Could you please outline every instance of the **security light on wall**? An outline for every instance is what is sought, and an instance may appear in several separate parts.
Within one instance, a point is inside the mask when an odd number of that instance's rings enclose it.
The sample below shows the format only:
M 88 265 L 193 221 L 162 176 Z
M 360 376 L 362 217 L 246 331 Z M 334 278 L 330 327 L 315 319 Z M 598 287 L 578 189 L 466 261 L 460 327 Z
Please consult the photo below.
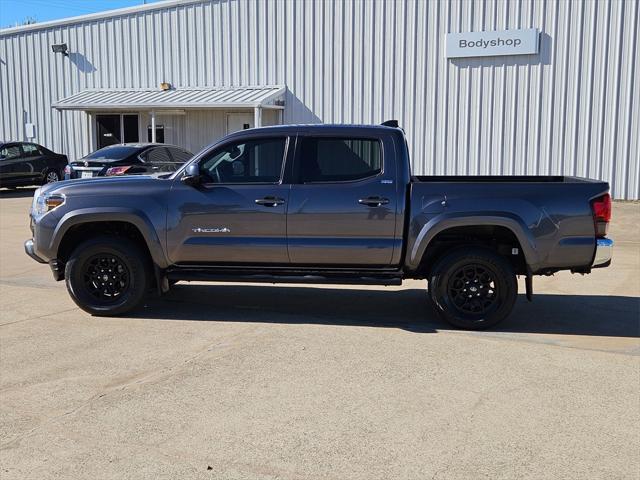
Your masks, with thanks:
M 68 56 L 68 48 L 66 43 L 61 43 L 63 44 L 55 44 L 51 45 L 53 53 L 61 53 L 65 56 Z

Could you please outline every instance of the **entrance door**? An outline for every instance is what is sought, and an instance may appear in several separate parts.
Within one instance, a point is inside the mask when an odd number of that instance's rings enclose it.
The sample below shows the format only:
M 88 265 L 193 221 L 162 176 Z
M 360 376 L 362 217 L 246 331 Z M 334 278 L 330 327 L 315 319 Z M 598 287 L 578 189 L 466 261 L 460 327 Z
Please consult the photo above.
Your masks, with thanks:
M 110 145 L 121 143 L 121 115 L 96 115 L 97 135 L 97 147 L 100 149 Z
M 254 117 L 253 113 L 227 113 L 227 134 L 229 134 L 240 130 L 252 128 L 254 127 Z
M 139 137 L 138 114 L 106 114 L 104 115 L 96 115 L 97 137 L 97 148 L 100 149 L 110 145 L 125 143 L 134 143 L 139 141 Z
M 126 114 L 122 116 L 122 125 L 123 131 L 122 133 L 123 143 L 135 143 L 139 142 L 139 122 L 137 114 Z

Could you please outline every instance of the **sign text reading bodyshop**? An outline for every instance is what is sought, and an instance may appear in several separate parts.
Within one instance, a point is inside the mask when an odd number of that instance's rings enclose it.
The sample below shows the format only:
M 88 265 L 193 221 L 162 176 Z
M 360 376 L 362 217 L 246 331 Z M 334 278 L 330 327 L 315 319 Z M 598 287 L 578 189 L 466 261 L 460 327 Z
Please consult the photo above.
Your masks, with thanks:
M 537 29 L 523 29 L 519 30 L 514 30 L 479 32 L 455 33 L 447 34 L 446 43 L 446 58 L 467 57 L 532 54 L 537 54 L 539 46 L 539 35 Z

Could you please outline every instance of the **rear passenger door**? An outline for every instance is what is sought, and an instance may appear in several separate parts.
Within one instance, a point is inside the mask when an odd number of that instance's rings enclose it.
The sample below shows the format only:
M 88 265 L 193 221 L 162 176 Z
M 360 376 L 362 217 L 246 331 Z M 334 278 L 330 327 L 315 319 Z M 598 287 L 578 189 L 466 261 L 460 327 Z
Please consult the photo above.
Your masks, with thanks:
M 22 183 L 28 183 L 35 180 L 36 172 L 34 166 L 35 161 L 37 157 L 35 156 L 33 151 L 24 144 L 14 144 L 19 150 L 19 156 L 13 160 L 12 169 L 13 178 Z
M 312 135 L 298 137 L 294 176 L 296 180 L 291 190 L 287 219 L 287 235 L 289 256 L 292 263 L 313 266 L 358 266 L 375 267 L 390 266 L 396 243 L 396 223 L 397 197 L 393 164 L 385 165 L 385 157 L 394 153 L 392 139 L 378 138 Z
M 24 162 L 24 169 L 26 177 L 37 182 L 42 181 L 44 172 L 47 167 L 45 158 L 37 145 L 29 143 L 23 143 L 22 146 Z

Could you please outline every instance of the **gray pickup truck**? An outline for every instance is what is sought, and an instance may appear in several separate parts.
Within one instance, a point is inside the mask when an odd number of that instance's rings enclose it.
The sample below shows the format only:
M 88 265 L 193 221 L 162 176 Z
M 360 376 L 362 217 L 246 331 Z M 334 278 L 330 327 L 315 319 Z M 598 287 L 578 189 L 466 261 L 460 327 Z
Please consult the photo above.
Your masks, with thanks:
M 465 329 L 489 328 L 509 315 L 517 296 L 517 275 L 525 276 L 527 298 L 532 299 L 532 275 L 548 275 L 563 269 L 582 274 L 611 263 L 612 241 L 606 238 L 612 203 L 605 182 L 563 176 L 412 176 L 404 131 L 390 123 L 379 126 L 316 125 L 267 127 L 236 132 L 207 148 L 168 178 L 124 177 L 66 181 L 42 187 L 35 192 L 31 213 L 32 238 L 26 241 L 25 250 L 33 259 L 50 265 L 56 280 L 65 279 L 69 294 L 81 309 L 95 315 L 119 315 L 138 306 L 149 291 L 166 292 L 175 281 L 239 281 L 277 283 L 326 283 L 376 285 L 399 285 L 405 279 L 427 279 L 429 296 L 436 312 L 447 322 Z

